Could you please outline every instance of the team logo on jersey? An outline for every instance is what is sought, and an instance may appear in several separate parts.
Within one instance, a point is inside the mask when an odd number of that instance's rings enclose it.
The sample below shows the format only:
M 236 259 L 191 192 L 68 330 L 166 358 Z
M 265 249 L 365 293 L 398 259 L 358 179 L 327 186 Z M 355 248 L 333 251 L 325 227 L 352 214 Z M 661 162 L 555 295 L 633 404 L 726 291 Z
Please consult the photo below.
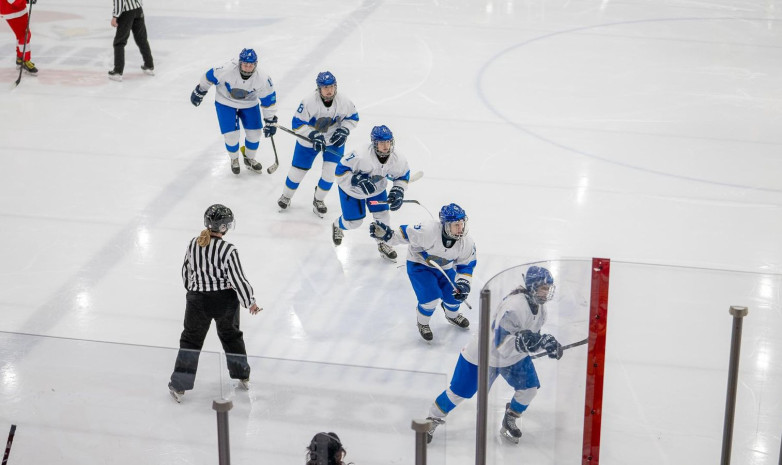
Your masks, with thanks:
M 439 266 L 443 267 L 451 263 L 451 260 L 449 260 L 445 258 L 434 255 L 429 255 L 425 258 L 427 262 L 432 262 L 437 263 Z
M 332 118 L 328 117 L 321 117 L 316 120 L 314 126 L 315 130 L 321 133 L 326 133 L 330 127 L 334 122 Z

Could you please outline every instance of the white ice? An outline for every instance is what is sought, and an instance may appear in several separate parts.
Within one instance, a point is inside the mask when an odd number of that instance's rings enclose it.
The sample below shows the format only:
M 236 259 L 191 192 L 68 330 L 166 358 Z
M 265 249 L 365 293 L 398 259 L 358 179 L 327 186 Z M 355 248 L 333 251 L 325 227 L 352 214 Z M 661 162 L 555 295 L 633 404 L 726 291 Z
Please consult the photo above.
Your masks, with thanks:
M 106 79 L 112 64 L 111 2 L 39 1 L 32 11 L 32 52 L 40 76 L 23 76 L 20 86 L 0 92 L 0 218 L 4 243 L 0 248 L 0 442 L 11 423 L 18 427 L 8 463 L 213 463 L 217 461 L 214 398 L 231 398 L 232 463 L 304 463 L 304 448 L 316 431 L 337 431 L 356 465 L 414 463 L 412 419 L 424 417 L 432 400 L 445 388 L 460 349 L 477 329 L 478 289 L 504 268 L 543 259 L 559 271 L 560 315 L 552 333 L 584 330 L 590 257 L 612 259 L 600 462 L 608 465 L 714 463 L 720 458 L 732 321 L 728 306 L 746 305 L 732 463 L 751 465 L 777 463 L 782 433 L 782 244 L 782 54 L 782 1 L 507 0 L 353 1 L 168 0 L 144 5 L 156 76 L 143 75 L 140 56 L 131 38 L 123 83 Z M 243 47 L 254 47 L 277 88 L 280 120 L 286 125 L 319 71 L 332 70 L 342 92 L 356 102 L 361 120 L 347 147 L 366 143 L 372 125 L 387 124 L 413 169 L 426 173 L 406 194 L 426 206 L 407 205 L 392 217 L 396 224 L 421 222 L 452 201 L 466 208 L 479 256 L 471 296 L 473 328 L 465 334 L 435 313 L 432 344 L 424 344 L 415 328 L 415 300 L 404 270 L 381 259 L 365 227 L 347 233 L 342 246 L 332 246 L 330 224 L 340 210 L 336 193 L 327 196 L 328 215 L 322 220 L 310 211 L 317 170 L 308 174 L 287 213 L 276 209 L 295 141 L 283 132 L 274 137 L 281 164 L 275 174 L 231 173 L 212 105 L 213 89 L 198 109 L 188 99 L 202 72 L 235 57 Z M 218 201 L 234 209 L 238 227 L 228 238 L 236 245 L 264 312 L 241 317 L 253 369 L 251 392 L 234 391 L 213 330 L 207 338 L 195 389 L 177 406 L 166 389 L 181 330 L 185 297 L 179 274 L 186 243 L 202 229 L 203 210 Z M 523 418 L 521 445 L 499 443 L 496 423 L 511 391 L 499 380 L 490 397 L 490 463 L 574 464 L 580 460 L 586 348 L 571 349 L 561 361 L 540 360 L 541 391 Z M 474 464 L 475 399 L 455 409 L 429 449 L 430 464 Z M 1 82 L 15 81 L 12 31 L 3 25 Z M 265 168 L 273 162 L 272 146 L 264 139 L 258 156 Z

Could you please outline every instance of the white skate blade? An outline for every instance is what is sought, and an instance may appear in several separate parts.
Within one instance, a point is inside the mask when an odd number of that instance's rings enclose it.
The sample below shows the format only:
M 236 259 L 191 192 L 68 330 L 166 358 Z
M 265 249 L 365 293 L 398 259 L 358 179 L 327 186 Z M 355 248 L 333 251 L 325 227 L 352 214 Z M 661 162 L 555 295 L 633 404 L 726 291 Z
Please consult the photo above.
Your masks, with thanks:
M 517 438 L 510 434 L 509 430 L 505 429 L 507 428 L 502 427 L 500 431 L 500 435 L 506 440 L 514 444 L 518 444 L 521 438 Z
M 178 392 L 172 389 L 169 390 L 170 394 L 173 400 L 177 403 L 181 403 L 184 395 L 184 392 Z

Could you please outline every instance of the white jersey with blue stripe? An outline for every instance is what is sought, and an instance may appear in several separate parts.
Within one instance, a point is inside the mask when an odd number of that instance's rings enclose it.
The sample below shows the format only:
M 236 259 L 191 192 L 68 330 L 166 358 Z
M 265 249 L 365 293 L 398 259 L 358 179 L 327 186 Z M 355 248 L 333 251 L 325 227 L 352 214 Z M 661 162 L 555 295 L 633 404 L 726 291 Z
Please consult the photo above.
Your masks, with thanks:
M 385 163 L 381 163 L 375 154 L 374 144 L 369 145 L 354 151 L 341 159 L 336 168 L 337 181 L 341 189 L 354 198 L 363 199 L 375 196 L 382 191 L 386 190 L 389 180 L 393 181 L 393 185 L 406 189 L 410 175 L 409 165 L 405 157 L 395 150 L 391 153 Z M 370 179 L 377 188 L 373 194 L 366 194 L 359 187 L 350 185 L 352 176 L 358 173 L 370 174 Z
M 330 106 L 326 106 L 321 99 L 319 90 L 317 89 L 302 100 L 292 119 L 292 130 L 306 137 L 313 131 L 317 131 L 323 134 L 327 143 L 328 143 L 335 130 L 340 127 L 345 127 L 352 133 L 357 126 L 359 118 L 356 108 L 352 101 L 341 93 L 337 92 Z M 312 147 L 311 143 L 299 140 L 299 143 L 307 147 Z
M 476 254 L 476 248 L 473 240 L 470 236 L 466 236 L 456 241 L 452 247 L 444 247 L 442 236 L 442 225 L 439 221 L 434 220 L 414 225 L 401 225 L 388 242 L 390 245 L 409 244 L 407 261 L 417 263 L 433 268 L 428 261 L 433 261 L 445 269 L 455 268 L 456 274 L 456 279 L 464 279 L 470 282 L 477 261 Z
M 528 356 L 528 353 L 518 351 L 515 344 L 516 334 L 524 330 L 528 330 L 539 333 L 547 318 L 547 312 L 544 305 L 540 305 L 536 314 L 532 312 L 526 295 L 518 289 L 504 298 L 500 304 L 496 315 L 492 323 L 492 339 L 490 349 L 490 366 L 497 367 L 504 367 L 513 365 Z M 462 349 L 462 356 L 469 362 L 475 365 L 479 364 L 479 334 L 476 333 L 472 340 Z
M 257 66 L 250 78 L 245 80 L 241 76 L 239 63 L 233 61 L 224 65 L 210 69 L 202 76 L 199 86 L 202 90 L 207 90 L 212 85 L 216 85 L 216 102 L 235 108 L 241 109 L 250 108 L 260 103 L 264 119 L 270 119 L 276 114 L 277 108 L 276 104 L 277 98 L 271 78 Z

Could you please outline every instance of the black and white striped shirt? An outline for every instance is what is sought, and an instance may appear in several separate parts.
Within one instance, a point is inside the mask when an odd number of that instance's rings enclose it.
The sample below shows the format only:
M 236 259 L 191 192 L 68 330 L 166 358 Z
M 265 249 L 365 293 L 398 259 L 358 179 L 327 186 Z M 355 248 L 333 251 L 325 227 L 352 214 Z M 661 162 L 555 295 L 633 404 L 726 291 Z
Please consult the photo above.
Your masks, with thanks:
M 142 8 L 142 0 L 113 0 L 113 17 L 119 17 L 121 13 L 132 10 Z
M 236 248 L 231 244 L 218 237 L 212 237 L 210 243 L 205 247 L 198 246 L 197 237 L 192 239 L 187 249 L 182 270 L 182 276 L 185 288 L 190 291 L 216 291 L 230 289 L 235 289 L 244 308 L 250 308 L 255 301 L 253 289 L 244 274 Z

